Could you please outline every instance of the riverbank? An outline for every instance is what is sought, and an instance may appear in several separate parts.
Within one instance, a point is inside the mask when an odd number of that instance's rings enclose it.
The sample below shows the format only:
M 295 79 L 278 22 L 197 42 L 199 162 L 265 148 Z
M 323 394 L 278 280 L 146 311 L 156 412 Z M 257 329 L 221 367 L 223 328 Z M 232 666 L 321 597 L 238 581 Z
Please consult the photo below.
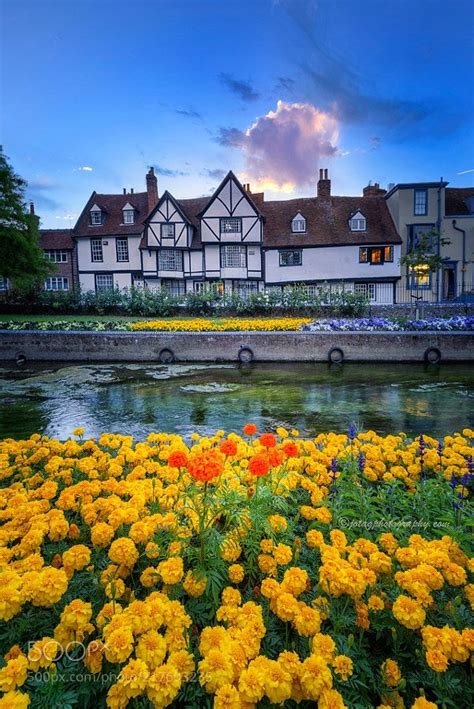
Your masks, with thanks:
M 474 332 L 466 332 L 244 332 L 97 332 L 69 331 L 0 331 L 0 361 L 48 361 L 109 362 L 116 361 L 172 362 L 293 361 L 297 362 L 344 361 L 426 361 L 434 363 L 441 361 L 474 361 Z

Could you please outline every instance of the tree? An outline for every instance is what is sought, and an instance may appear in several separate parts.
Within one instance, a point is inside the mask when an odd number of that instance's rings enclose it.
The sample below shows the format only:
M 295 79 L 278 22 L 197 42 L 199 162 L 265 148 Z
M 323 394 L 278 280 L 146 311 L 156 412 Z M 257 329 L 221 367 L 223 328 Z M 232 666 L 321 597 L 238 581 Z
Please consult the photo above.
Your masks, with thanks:
M 0 276 L 9 279 L 14 287 L 25 289 L 30 288 L 43 280 L 53 269 L 52 264 L 47 261 L 39 244 L 39 219 L 27 210 L 24 197 L 24 191 L 27 183 L 16 174 L 0 146 Z
M 443 257 L 439 254 L 440 246 L 449 245 L 450 241 L 446 238 L 442 237 L 437 229 L 432 229 L 426 232 L 418 233 L 406 254 L 400 260 L 401 264 L 408 266 L 409 272 L 436 272 L 441 266 L 443 262 Z

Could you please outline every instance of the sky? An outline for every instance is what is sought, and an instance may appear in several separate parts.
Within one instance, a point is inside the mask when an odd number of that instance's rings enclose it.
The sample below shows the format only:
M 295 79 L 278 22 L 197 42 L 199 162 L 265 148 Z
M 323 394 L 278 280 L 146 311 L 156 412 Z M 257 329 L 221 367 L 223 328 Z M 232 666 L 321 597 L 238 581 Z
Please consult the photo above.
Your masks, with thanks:
M 268 199 L 315 195 L 319 168 L 328 168 L 334 195 L 357 195 L 369 181 L 382 184 L 447 179 L 452 187 L 474 185 L 474 0 L 192 0 L 0 0 L 0 141 L 15 169 L 28 183 L 26 198 L 33 201 L 44 228 L 72 227 L 91 192 L 118 193 L 124 188 L 144 191 L 147 167 L 154 165 L 161 194 L 166 188 L 179 199 L 211 194 L 229 168 Z

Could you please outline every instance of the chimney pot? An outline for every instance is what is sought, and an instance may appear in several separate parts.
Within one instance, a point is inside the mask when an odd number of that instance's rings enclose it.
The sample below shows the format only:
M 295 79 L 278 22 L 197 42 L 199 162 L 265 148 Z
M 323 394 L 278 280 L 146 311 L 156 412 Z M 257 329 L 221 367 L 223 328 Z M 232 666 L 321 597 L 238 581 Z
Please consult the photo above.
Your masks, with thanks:
M 123 188 L 123 193 L 125 196 L 126 192 L 126 188 Z
M 320 176 L 319 180 L 317 184 L 317 194 L 318 198 L 325 199 L 329 199 L 331 195 L 331 182 L 328 176 L 328 169 L 320 169 Z
M 134 193 L 134 189 L 132 187 L 130 190 L 130 194 L 133 194 Z

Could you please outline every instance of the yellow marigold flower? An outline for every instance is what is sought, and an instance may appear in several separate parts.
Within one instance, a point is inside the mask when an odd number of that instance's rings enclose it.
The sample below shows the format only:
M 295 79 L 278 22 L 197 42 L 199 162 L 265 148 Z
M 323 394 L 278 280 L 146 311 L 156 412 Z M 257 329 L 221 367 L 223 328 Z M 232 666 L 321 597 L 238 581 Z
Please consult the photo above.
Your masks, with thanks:
M 123 667 L 120 673 L 117 684 L 121 687 L 125 695 L 128 699 L 141 695 L 144 691 L 146 687 L 150 672 L 145 662 L 139 659 L 132 659 Z
M 105 647 L 101 640 L 93 640 L 87 645 L 84 658 L 84 663 L 90 673 L 96 674 L 101 672 Z
M 261 571 L 269 576 L 275 576 L 277 571 L 277 564 L 276 560 L 272 556 L 265 554 L 260 554 L 258 557 L 258 564 Z
M 428 701 L 425 697 L 421 696 L 422 697 L 417 698 L 413 704 L 411 705 L 411 709 L 437 709 L 437 705 L 435 703 Z
M 312 638 L 311 647 L 312 654 L 320 656 L 324 659 L 326 663 L 330 663 L 335 655 L 336 646 L 334 640 L 327 634 L 318 633 Z
M 277 533 L 281 532 L 286 531 L 288 525 L 287 521 L 284 516 L 278 515 L 271 515 L 267 518 L 273 530 Z
M 195 662 L 193 656 L 185 650 L 180 650 L 169 653 L 168 664 L 176 668 L 180 675 L 182 681 L 188 681 L 192 679 L 192 676 L 195 670 Z
M 285 571 L 281 585 L 282 591 L 290 593 L 296 597 L 305 591 L 310 589 L 310 579 L 307 571 L 298 567 L 291 567 Z
M 332 662 L 332 666 L 337 675 L 345 682 L 353 673 L 353 665 L 352 660 L 348 657 L 344 655 L 339 655 L 334 658 Z
M 310 548 L 319 548 L 324 542 L 324 538 L 321 532 L 317 530 L 309 530 L 306 534 L 306 539 L 307 543 Z
M 287 700 L 291 697 L 292 689 L 292 680 L 291 676 L 278 661 L 271 660 L 267 660 L 265 670 L 265 692 L 270 702 L 278 704 Z
M 404 595 L 400 595 L 393 604 L 392 612 L 395 617 L 401 624 L 410 629 L 419 629 L 424 623 L 426 615 L 425 612 L 418 602 Z
M 260 542 L 260 550 L 266 554 L 271 554 L 273 550 L 274 546 L 274 543 L 272 539 L 262 539 Z
M 214 709 L 241 709 L 241 703 L 238 690 L 232 684 L 227 684 L 220 687 L 217 691 L 214 698 Z
M 279 618 L 284 621 L 292 621 L 299 610 L 298 602 L 294 596 L 289 593 L 284 592 L 275 597 L 272 601 L 272 609 Z
M 321 622 L 321 617 L 318 611 L 306 605 L 305 603 L 299 602 L 298 605 L 298 610 L 293 619 L 293 623 L 295 628 L 300 635 L 310 637 L 315 635 L 320 630 Z
M 72 433 L 74 436 L 81 437 L 84 435 L 85 429 L 84 427 L 78 427 L 74 429 Z
M 236 606 L 240 605 L 242 600 L 241 593 L 236 589 L 230 586 L 225 588 L 224 588 L 221 595 L 222 603 L 226 605 Z
M 347 705 L 345 705 L 342 697 L 340 693 L 336 690 L 332 689 L 323 690 L 319 697 L 318 704 L 318 709 L 347 709 Z
M 116 579 L 112 579 L 105 587 L 104 591 L 107 598 L 112 599 L 117 599 L 121 598 L 125 594 L 126 588 L 125 584 L 122 579 L 118 578 Z
M 430 668 L 437 672 L 443 672 L 447 670 L 448 664 L 448 659 L 445 654 L 437 650 L 428 650 L 426 653 L 426 661 Z
M 68 575 L 72 574 L 75 571 L 80 571 L 88 565 L 90 561 L 90 550 L 84 545 L 74 545 L 64 552 L 62 557 L 64 569 Z
M 369 597 L 367 605 L 369 610 L 376 612 L 384 610 L 385 605 L 383 599 L 376 595 L 372 593 L 370 597 Z
M 304 698 L 310 700 L 317 701 L 322 692 L 332 688 L 332 678 L 331 673 L 324 658 L 314 654 L 303 661 L 300 677 L 301 684 L 304 694 Z
M 126 661 L 131 654 L 133 650 L 134 641 L 133 634 L 130 628 L 125 626 L 114 630 L 110 634 L 107 639 L 105 654 L 107 661 L 114 663 L 122 663 Z
M 24 684 L 27 678 L 28 666 L 28 660 L 25 655 L 21 655 L 12 659 L 8 660 L 7 664 L 0 671 L 0 690 L 5 693 L 14 690 Z
M 274 549 L 273 552 L 273 556 L 275 560 L 278 565 L 286 565 L 291 561 L 292 557 L 292 551 L 290 547 L 284 544 L 279 543 Z
M 242 582 L 244 578 L 245 574 L 243 566 L 239 564 L 234 564 L 228 567 L 228 572 L 229 578 L 232 582 L 237 584 Z
M 229 562 L 233 562 L 237 561 L 240 556 L 242 552 L 242 548 L 235 540 L 228 538 L 223 541 L 221 545 L 221 555 L 222 559 Z
M 247 669 L 244 669 L 240 675 L 238 687 L 240 693 L 245 702 L 256 703 L 262 699 L 265 693 L 265 673 L 252 661 Z
M 271 578 L 266 578 L 262 581 L 260 589 L 263 596 L 269 599 L 275 598 L 281 591 L 280 585 L 275 579 Z
M 181 557 L 173 557 L 158 563 L 157 571 L 160 575 L 164 584 L 171 585 L 178 583 L 182 580 L 184 573 L 183 561 Z
M 165 707 L 172 703 L 178 693 L 181 686 L 181 677 L 176 667 L 168 662 L 154 669 L 149 677 L 147 685 L 147 696 L 156 707 Z
M 205 686 L 206 690 L 211 693 L 215 693 L 219 687 L 233 682 L 234 674 L 231 659 L 222 653 L 221 650 L 216 647 L 210 649 L 206 654 L 203 660 L 199 661 L 199 680 L 201 685 Z
M 28 694 L 17 691 L 8 691 L 0 700 L 0 709 L 25 709 L 29 706 L 30 702 L 30 698 Z
M 145 549 L 145 553 L 147 557 L 151 559 L 158 558 L 160 554 L 160 550 L 159 545 L 154 542 L 148 542 L 146 545 Z
M 125 537 L 122 537 L 112 542 L 109 549 L 108 555 L 111 561 L 118 564 L 122 564 L 128 568 L 132 568 L 138 559 L 139 553 L 133 541 Z
M 104 522 L 99 522 L 91 527 L 91 540 L 93 545 L 100 548 L 108 547 L 115 534 L 114 528 L 110 525 Z
M 400 682 L 402 677 L 400 669 L 397 662 L 389 658 L 382 663 L 382 673 L 385 683 L 390 687 L 396 687 Z
M 188 571 L 183 582 L 183 587 L 186 592 L 189 595 L 193 597 L 197 597 L 201 596 L 204 592 L 206 588 L 207 584 L 207 577 L 198 577 L 196 573 L 191 571 Z

